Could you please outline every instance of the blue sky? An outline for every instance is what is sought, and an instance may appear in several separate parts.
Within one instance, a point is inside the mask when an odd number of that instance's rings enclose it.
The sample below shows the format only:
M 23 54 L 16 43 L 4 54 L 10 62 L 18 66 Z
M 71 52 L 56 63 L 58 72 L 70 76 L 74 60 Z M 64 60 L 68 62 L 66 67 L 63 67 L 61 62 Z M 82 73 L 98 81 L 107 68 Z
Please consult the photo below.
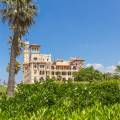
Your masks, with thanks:
M 54 58 L 60 58 L 69 59 L 70 57 L 79 56 L 85 59 L 87 64 L 100 65 L 106 69 L 114 67 L 120 60 L 120 4 L 120 0 L 39 0 L 38 7 L 39 5 L 38 15 L 36 18 L 36 24 L 31 27 L 29 33 L 23 38 L 28 40 L 32 43 L 36 43 L 42 45 L 41 52 L 44 53 L 51 53 Z M 0 22 L 0 74 L 0 78 L 7 79 L 6 67 L 9 60 L 9 46 L 7 40 L 9 38 L 10 32 L 7 25 Z M 22 75 L 20 72 L 16 80 L 22 80 Z M 22 62 L 22 55 L 20 59 Z

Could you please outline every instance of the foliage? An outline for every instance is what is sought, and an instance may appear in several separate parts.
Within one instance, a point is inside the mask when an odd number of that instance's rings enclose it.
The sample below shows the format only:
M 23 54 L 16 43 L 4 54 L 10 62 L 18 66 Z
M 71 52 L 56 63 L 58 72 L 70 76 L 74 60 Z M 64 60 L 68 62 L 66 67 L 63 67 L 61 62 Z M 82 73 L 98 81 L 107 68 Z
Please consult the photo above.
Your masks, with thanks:
M 20 62 L 16 61 L 15 68 L 15 74 L 16 74 L 20 71 L 21 67 L 21 66 Z M 8 64 L 7 68 L 7 72 L 9 72 L 9 69 L 10 65 Z
M 13 98 L 8 98 L 4 95 L 0 100 L 0 119 L 7 120 L 8 120 L 8 118 L 13 120 L 15 119 L 30 120 L 28 119 L 35 120 L 33 119 L 40 120 L 51 120 L 49 119 L 56 120 L 90 120 L 97 119 L 108 120 L 110 119 L 115 120 L 119 120 L 120 116 L 120 87 L 118 83 L 114 82 L 99 82 L 88 84 L 80 84 L 68 83 L 58 84 L 55 82 L 49 80 L 47 81 L 43 81 L 43 82 L 30 85 L 21 85 L 23 84 L 18 85 L 15 95 Z
M 3 22 L 9 23 L 8 24 L 9 28 L 11 28 L 12 34 L 12 36 L 10 36 L 10 42 L 9 40 L 10 46 L 10 59 L 9 72 L 8 85 L 7 92 L 8 96 L 13 96 L 15 83 L 15 74 L 17 73 L 16 70 L 16 58 L 19 54 L 20 55 L 22 47 L 22 38 L 28 31 L 28 30 L 30 27 L 34 22 L 34 18 L 36 15 L 36 6 L 34 0 L 1 0 L 0 3 L 0 16 Z
M 36 6 L 33 1 L 35 0 L 2 0 L 1 2 L 0 0 L 0 5 L 4 7 L 1 7 L 0 10 L 0 15 L 3 22 L 7 22 L 13 33 L 14 33 L 13 36 L 10 36 L 10 41 L 9 41 L 12 45 L 16 46 L 14 47 L 16 56 L 19 55 L 20 55 L 21 51 L 21 42 L 22 36 L 23 36 L 27 33 L 29 28 L 34 22 L 34 18 L 36 15 Z
M 5 93 L 6 93 L 6 86 L 2 85 L 0 85 L 0 96 Z
M 116 68 L 116 72 L 120 72 L 120 65 L 117 65 Z
M 103 73 L 97 70 L 96 70 L 91 66 L 92 67 L 83 68 L 78 72 L 74 73 L 75 80 L 78 81 L 87 81 L 98 80 L 102 80 L 104 76 Z

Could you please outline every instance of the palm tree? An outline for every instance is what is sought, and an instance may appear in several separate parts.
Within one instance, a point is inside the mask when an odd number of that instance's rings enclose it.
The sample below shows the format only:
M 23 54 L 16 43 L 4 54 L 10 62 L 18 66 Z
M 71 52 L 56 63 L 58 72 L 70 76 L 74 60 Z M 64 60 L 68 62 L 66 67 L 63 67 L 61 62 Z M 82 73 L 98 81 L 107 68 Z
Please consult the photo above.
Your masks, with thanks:
M 16 61 L 15 66 L 15 74 L 16 74 L 20 71 L 21 67 L 21 66 L 20 62 Z M 7 67 L 7 72 L 9 72 L 10 67 L 9 63 Z
M 21 47 L 20 46 L 22 37 L 27 33 L 29 28 L 34 22 L 34 18 L 36 15 L 36 6 L 33 0 L 2 0 L 0 3 L 4 6 L 0 10 L 1 17 L 3 22 L 7 22 L 12 31 L 12 37 L 10 37 L 10 43 L 11 47 L 10 52 L 10 57 L 9 72 L 8 85 L 7 92 L 8 96 L 13 96 L 15 84 L 15 76 L 16 58 L 19 54 L 20 56 L 21 51 Z

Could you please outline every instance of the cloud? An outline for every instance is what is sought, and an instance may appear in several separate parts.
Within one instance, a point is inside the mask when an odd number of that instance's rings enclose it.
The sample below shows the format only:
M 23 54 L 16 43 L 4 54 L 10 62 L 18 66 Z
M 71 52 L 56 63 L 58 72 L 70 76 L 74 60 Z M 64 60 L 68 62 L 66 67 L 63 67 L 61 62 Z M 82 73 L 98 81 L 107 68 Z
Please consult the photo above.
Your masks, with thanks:
M 88 67 L 93 66 L 94 68 L 95 69 L 105 73 L 109 72 L 110 73 L 114 73 L 116 68 L 116 66 L 115 65 L 107 66 L 102 65 L 102 64 L 95 63 L 93 64 L 87 64 L 86 67 Z
M 113 73 L 115 72 L 116 66 L 112 65 L 113 66 L 109 66 L 106 68 L 106 72 Z
M 86 67 L 94 66 L 93 67 L 95 68 L 93 69 L 99 70 L 104 68 L 105 67 L 101 64 L 95 64 L 97 63 L 93 64 L 87 64 Z

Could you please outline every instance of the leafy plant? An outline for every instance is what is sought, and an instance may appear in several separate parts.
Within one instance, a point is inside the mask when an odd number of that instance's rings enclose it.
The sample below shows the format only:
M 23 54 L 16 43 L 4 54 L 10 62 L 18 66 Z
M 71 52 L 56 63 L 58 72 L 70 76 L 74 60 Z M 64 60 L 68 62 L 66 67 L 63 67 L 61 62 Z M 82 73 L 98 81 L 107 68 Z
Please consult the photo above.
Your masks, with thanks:
M 48 81 L 43 81 L 40 83 L 38 83 L 30 85 L 24 85 L 22 84 L 18 85 L 17 90 L 14 97 L 13 98 L 9 98 L 4 95 L 0 100 L 0 119 L 5 120 L 11 119 L 14 120 L 20 119 L 25 120 L 35 120 L 33 119 L 40 120 L 67 120 L 90 120 L 97 119 L 108 120 L 112 119 L 113 120 L 119 120 L 120 116 L 120 88 L 118 83 L 114 82 L 97 82 L 90 84 L 81 84 L 67 83 L 59 84 L 51 80 L 46 80 Z
M 89 81 L 98 80 L 102 80 L 103 78 L 103 73 L 97 70 L 96 70 L 91 66 L 92 67 L 83 68 L 78 72 L 74 73 L 73 76 L 74 76 L 76 81 Z

